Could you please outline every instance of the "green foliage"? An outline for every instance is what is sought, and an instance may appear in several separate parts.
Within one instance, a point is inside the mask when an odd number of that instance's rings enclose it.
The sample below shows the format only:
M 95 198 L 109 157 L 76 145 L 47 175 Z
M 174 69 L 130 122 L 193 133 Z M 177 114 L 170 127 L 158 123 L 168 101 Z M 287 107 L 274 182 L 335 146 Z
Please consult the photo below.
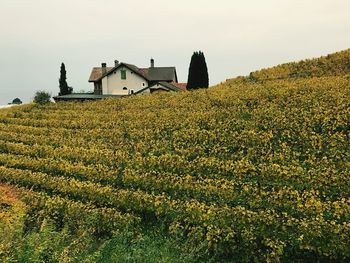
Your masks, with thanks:
M 12 102 L 12 104 L 22 104 L 22 102 L 19 98 L 15 98 Z
M 192 262 L 196 262 L 191 254 L 184 254 L 175 239 L 164 236 L 157 231 L 132 232 L 127 229 L 116 233 L 110 238 L 102 239 L 97 239 L 87 231 L 72 233 L 66 226 L 59 230 L 54 223 L 49 220 L 44 220 L 38 229 L 24 232 L 19 224 L 14 228 L 6 228 L 0 224 L 0 261 L 4 263 L 17 262 L 35 263 L 38 262 L 88 262 L 115 263 L 119 262 L 123 263 L 132 262 L 177 262 L 181 263 Z
M 208 88 L 209 84 L 208 70 L 203 52 L 199 51 L 200 52 L 194 52 L 193 56 L 192 54 L 189 70 L 187 88 L 188 90 L 202 88 Z
M 142 262 L 146 263 L 151 262 L 158 262 L 162 263 L 171 262 L 177 262 L 181 263 L 190 262 L 197 262 L 194 255 L 190 253 L 184 253 L 184 248 L 182 244 L 177 242 L 175 239 L 161 233 L 162 232 L 151 230 L 150 230 L 136 234 L 131 232 L 125 232 L 106 241 L 100 248 L 98 252 L 97 262 L 118 262 L 122 263 L 135 262 Z
M 34 100 L 33 98 L 34 103 L 41 104 L 46 104 L 50 102 L 51 97 L 50 93 L 43 91 L 38 91 L 35 93 Z
M 25 233 L 19 225 L 16 229 L 0 229 L 0 238 L 0 260 L 5 263 L 16 262 L 36 263 L 37 262 L 95 262 L 94 258 L 94 254 L 98 248 L 98 243 L 93 238 L 93 237 L 83 232 L 78 235 L 73 235 L 65 228 L 61 230 L 57 230 L 55 226 L 48 221 L 43 221 L 38 230 Z
M 59 96 L 63 95 L 67 95 L 72 93 L 73 89 L 73 88 L 68 86 L 66 79 L 66 73 L 65 64 L 63 63 L 62 62 L 60 71 L 59 86 L 60 89 Z

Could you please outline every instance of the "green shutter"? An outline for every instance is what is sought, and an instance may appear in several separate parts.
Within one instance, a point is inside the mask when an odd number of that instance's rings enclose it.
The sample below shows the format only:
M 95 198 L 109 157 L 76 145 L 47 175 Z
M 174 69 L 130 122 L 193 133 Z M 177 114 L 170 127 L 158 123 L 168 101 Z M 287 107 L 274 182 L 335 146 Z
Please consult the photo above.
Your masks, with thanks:
M 121 79 L 125 80 L 126 78 L 126 70 L 121 70 Z

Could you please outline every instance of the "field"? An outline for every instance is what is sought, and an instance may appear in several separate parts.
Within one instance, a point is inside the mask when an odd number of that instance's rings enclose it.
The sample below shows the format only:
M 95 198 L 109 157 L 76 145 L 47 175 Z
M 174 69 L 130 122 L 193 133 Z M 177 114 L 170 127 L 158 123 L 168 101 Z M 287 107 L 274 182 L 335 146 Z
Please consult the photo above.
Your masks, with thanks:
M 0 240 L 0 260 L 12 262 L 18 260 L 19 251 L 23 254 L 34 241 L 49 242 L 56 251 L 44 250 L 37 253 L 37 258 L 44 261 L 79 261 L 102 261 L 101 247 L 114 246 L 107 240 L 126 239 L 131 244 L 141 236 L 145 238 L 154 235 L 152 247 L 163 246 L 154 239 L 163 238 L 161 243 L 174 248 L 166 257 L 156 259 L 162 262 L 182 261 L 197 262 L 280 262 L 292 261 L 325 262 L 348 262 L 350 258 L 350 121 L 350 58 L 348 50 L 321 60 L 334 65 L 311 71 L 324 73 L 287 74 L 284 66 L 250 74 L 250 76 L 233 79 L 207 90 L 81 103 L 64 103 L 44 105 L 26 105 L 0 111 L 0 181 L 3 185 L 0 191 L 9 186 L 21 199 L 15 223 L 4 222 L 0 225 L 4 231 L 15 232 L 12 236 L 13 247 L 5 249 Z M 82 253 L 75 243 L 77 237 L 84 237 L 90 254 Z M 29 245 L 25 248 L 16 244 L 23 236 Z M 73 244 L 62 249 L 62 240 Z M 304 62 L 299 72 L 308 72 Z M 320 59 L 310 62 L 316 68 Z M 15 210 L 15 205 L 8 201 L 7 205 Z M 326 69 L 335 67 L 339 70 L 332 72 Z

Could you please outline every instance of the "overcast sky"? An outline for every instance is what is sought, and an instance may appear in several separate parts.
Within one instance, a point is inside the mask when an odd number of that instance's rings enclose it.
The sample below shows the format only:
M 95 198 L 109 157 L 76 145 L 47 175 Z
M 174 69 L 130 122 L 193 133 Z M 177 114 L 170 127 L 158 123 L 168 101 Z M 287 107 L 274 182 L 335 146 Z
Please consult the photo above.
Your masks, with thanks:
M 76 92 L 92 90 L 92 84 L 88 83 L 91 68 L 105 62 L 111 66 L 115 59 L 142 67 L 149 67 L 149 58 L 154 57 L 156 66 L 176 66 L 180 82 L 187 82 L 188 67 L 193 51 L 202 50 L 206 57 L 211 85 L 215 84 L 238 75 L 245 75 L 254 70 L 281 63 L 324 55 L 350 47 L 350 0 L 176 0 L 123 0 L 0 0 L 0 104 L 6 104 L 17 96 L 24 101 L 30 101 L 36 90 L 46 90 L 57 96 L 60 65 L 64 61 L 67 71 L 67 80 Z

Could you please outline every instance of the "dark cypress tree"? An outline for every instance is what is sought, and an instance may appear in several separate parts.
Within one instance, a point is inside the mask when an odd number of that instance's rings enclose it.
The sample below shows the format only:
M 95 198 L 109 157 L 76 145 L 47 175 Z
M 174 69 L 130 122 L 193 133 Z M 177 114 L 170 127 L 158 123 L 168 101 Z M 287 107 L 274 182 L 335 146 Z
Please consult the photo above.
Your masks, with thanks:
M 208 70 L 205 57 L 203 52 L 199 52 L 200 58 L 201 67 L 200 65 L 201 70 L 201 83 L 200 87 L 207 88 L 209 87 L 209 81 Z
M 207 67 L 206 61 L 203 52 L 199 51 L 200 52 L 194 52 L 191 59 L 189 70 L 188 78 L 187 89 L 191 90 L 192 89 L 204 88 L 208 88 L 209 84 L 208 70 Z
M 64 95 L 71 94 L 73 89 L 71 88 L 73 87 L 69 87 L 66 80 L 66 73 L 65 64 L 63 63 L 62 62 L 60 70 L 59 87 L 60 89 L 59 96 Z
M 198 52 L 194 52 L 191 58 L 191 62 L 190 63 L 188 77 L 187 88 L 188 90 L 197 88 L 198 72 Z

